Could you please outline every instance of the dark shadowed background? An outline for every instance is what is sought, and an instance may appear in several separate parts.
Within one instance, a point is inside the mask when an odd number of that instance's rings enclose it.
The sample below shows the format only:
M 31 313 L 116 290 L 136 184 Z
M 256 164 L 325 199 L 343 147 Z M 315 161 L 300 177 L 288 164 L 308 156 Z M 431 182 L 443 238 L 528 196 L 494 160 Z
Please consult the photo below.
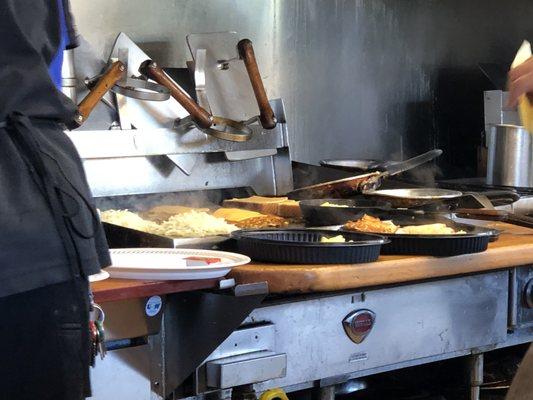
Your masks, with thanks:
M 533 0 L 193 0 L 71 0 L 80 31 L 93 47 L 97 55 L 106 58 L 116 35 L 123 30 L 165 66 L 184 67 L 189 55 L 185 45 L 185 35 L 189 33 L 235 30 L 254 41 L 256 52 L 270 97 L 283 97 L 287 109 L 293 159 L 314 164 L 323 158 L 403 158 L 438 146 L 445 151 L 438 164 L 448 177 L 475 176 L 477 146 L 481 143 L 483 124 L 483 90 L 494 88 L 478 68 L 478 63 L 496 63 L 509 66 L 522 40 L 533 37 Z

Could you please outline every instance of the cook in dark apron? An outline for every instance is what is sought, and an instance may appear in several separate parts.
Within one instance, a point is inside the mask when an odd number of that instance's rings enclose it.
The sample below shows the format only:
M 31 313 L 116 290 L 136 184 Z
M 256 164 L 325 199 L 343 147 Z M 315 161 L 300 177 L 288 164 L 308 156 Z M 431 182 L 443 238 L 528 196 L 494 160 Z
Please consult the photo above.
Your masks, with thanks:
M 67 0 L 2 0 L 0 6 L 0 127 L 0 399 L 82 399 L 90 395 L 88 374 L 90 349 L 88 330 L 89 299 L 87 277 L 111 263 L 101 225 L 95 210 L 78 153 L 64 132 L 63 124 L 74 118 L 75 105 L 57 89 L 61 52 L 69 43 L 70 20 Z

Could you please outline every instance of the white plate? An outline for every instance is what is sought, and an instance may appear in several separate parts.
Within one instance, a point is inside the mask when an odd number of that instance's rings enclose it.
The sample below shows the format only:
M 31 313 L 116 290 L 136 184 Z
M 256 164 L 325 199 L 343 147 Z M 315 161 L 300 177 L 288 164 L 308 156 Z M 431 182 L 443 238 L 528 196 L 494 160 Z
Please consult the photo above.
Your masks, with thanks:
M 89 282 L 96 282 L 104 280 L 110 277 L 110 275 L 107 271 L 103 270 L 96 274 L 89 276 Z
M 194 249 L 176 249 L 143 248 L 139 249 L 111 249 L 112 266 L 106 268 L 112 278 L 118 278 L 148 280 L 191 280 L 220 278 L 224 276 L 234 267 L 246 264 L 251 261 L 249 257 L 240 254 L 218 251 Z M 191 256 L 214 258 L 220 258 L 221 262 L 199 267 L 187 267 L 184 258 Z
M 229 239 L 229 235 L 220 235 L 216 236 L 210 236 L 199 238 L 174 238 L 173 240 L 175 248 L 202 249 L 211 249 L 216 245 L 220 243 Z

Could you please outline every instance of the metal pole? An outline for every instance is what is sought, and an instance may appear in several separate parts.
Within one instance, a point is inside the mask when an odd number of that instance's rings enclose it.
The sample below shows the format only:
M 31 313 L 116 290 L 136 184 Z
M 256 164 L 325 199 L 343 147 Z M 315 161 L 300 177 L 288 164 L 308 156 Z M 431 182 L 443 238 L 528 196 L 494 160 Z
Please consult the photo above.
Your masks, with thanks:
M 480 388 L 483 383 L 484 357 L 483 353 L 471 355 L 469 359 L 470 367 L 470 400 L 479 400 L 480 396 Z
M 335 387 L 333 384 L 332 386 L 328 386 L 320 388 L 320 400 L 335 400 Z

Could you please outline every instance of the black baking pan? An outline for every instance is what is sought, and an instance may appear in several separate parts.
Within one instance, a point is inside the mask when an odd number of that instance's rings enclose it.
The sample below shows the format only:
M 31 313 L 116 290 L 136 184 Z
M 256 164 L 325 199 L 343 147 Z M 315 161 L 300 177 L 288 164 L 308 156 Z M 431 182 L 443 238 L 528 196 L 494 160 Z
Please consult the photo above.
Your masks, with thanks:
M 103 222 L 104 231 L 110 248 L 141 248 L 145 247 L 152 248 L 175 248 L 212 249 L 221 247 L 223 243 L 229 241 L 229 235 L 219 235 L 193 238 L 173 238 L 149 233 L 109 223 Z
M 231 235 L 235 242 L 237 252 L 244 254 L 256 261 L 296 264 L 350 264 L 372 262 L 378 259 L 382 245 L 388 242 L 383 236 L 353 232 L 340 233 L 332 230 L 280 229 L 282 230 L 244 230 L 233 232 Z M 340 234 L 348 241 L 344 243 L 321 243 L 321 238 L 326 237 L 330 238 Z
M 324 226 L 340 225 L 350 220 L 355 220 L 360 218 L 366 214 L 381 218 L 388 218 L 393 210 L 390 203 L 387 202 L 359 197 L 350 199 L 324 199 L 302 200 L 298 203 L 307 226 L 319 227 Z M 326 203 L 342 206 L 338 207 L 322 206 Z
M 498 230 L 481 227 L 473 225 L 458 223 L 447 218 L 431 218 L 416 216 L 408 216 L 404 215 L 391 219 L 394 224 L 401 226 L 430 224 L 435 223 L 443 223 L 457 231 L 462 229 L 467 234 L 451 235 L 415 235 L 393 234 L 380 234 L 391 241 L 384 245 L 380 254 L 395 255 L 419 255 L 443 257 L 483 252 L 487 249 L 489 242 L 497 240 L 500 233 Z M 339 232 L 351 232 L 341 228 Z
M 174 242 L 172 238 L 156 235 L 109 223 L 102 222 L 107 241 L 110 248 L 141 248 L 145 247 L 152 248 L 174 248 Z

